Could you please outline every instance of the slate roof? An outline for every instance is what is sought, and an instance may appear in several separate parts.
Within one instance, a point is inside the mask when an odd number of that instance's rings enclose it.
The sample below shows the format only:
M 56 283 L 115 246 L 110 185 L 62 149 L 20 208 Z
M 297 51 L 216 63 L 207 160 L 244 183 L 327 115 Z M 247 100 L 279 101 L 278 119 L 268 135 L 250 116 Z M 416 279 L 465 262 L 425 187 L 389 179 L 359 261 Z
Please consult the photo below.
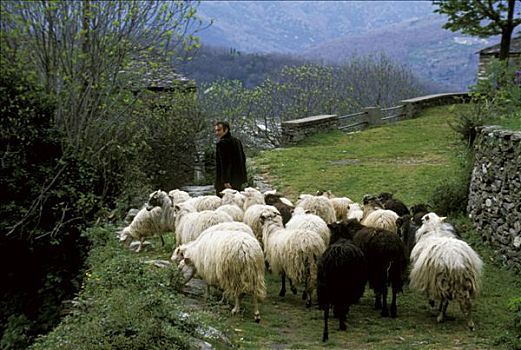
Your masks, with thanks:
M 516 37 L 511 39 L 510 52 L 510 54 L 521 54 L 521 34 Z M 500 43 L 495 45 L 487 47 L 479 51 L 480 54 L 489 55 L 494 54 L 498 54 L 500 50 Z
M 132 60 L 129 65 L 119 72 L 122 77 L 130 87 L 132 91 L 148 90 L 155 91 L 170 91 L 182 89 L 195 90 L 195 82 L 176 72 L 172 65 L 156 58 L 141 58 Z

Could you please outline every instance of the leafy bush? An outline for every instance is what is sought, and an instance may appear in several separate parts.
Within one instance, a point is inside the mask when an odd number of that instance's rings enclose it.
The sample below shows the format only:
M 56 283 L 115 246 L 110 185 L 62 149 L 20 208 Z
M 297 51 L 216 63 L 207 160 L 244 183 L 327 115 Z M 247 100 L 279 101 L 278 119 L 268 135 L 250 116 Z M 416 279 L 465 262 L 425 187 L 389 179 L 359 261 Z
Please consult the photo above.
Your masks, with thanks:
M 134 254 L 120 248 L 114 232 L 114 227 L 109 225 L 104 227 L 94 227 L 84 232 L 84 236 L 92 242 L 93 247 L 89 256 L 83 284 L 80 292 L 71 305 L 68 316 L 49 334 L 40 338 L 33 344 L 32 349 L 141 349 L 188 348 L 202 322 L 197 316 L 184 314 L 182 307 L 183 303 L 177 292 L 181 285 L 182 278 L 175 268 L 162 269 L 146 264 Z
M 471 89 L 470 95 L 471 97 L 469 108 L 458 114 L 457 119 L 454 123 L 451 123 L 452 128 L 461 135 L 461 138 L 469 148 L 473 145 L 476 136 L 478 127 L 489 124 L 496 124 L 509 126 L 521 125 L 521 92 L 520 83 L 518 80 L 519 71 L 516 72 L 516 67 L 505 65 L 503 61 L 493 60 L 487 67 L 486 79 L 480 79 Z

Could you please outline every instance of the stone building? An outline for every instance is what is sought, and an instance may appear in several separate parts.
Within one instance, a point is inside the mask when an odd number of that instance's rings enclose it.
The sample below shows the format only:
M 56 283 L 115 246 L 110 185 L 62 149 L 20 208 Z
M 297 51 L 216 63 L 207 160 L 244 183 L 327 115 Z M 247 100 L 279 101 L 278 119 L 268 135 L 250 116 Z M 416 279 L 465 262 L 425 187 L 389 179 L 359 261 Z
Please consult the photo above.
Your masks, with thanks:
M 478 52 L 479 54 L 478 79 L 484 79 L 486 74 L 486 68 L 492 59 L 499 57 L 500 43 L 492 46 L 484 48 Z M 518 67 L 518 70 L 521 71 L 521 34 L 516 37 L 512 37 L 511 41 L 509 57 L 509 64 L 515 66 L 513 67 Z

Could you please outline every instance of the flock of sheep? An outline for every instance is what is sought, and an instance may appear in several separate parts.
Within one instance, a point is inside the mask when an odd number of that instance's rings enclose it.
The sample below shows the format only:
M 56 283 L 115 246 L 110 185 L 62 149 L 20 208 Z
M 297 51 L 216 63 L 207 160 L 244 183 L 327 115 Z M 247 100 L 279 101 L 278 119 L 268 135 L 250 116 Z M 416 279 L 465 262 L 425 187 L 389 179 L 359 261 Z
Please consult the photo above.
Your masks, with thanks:
M 471 301 L 479 293 L 482 261 L 473 249 L 457 235 L 452 225 L 422 205 L 415 205 L 410 209 L 387 192 L 376 196 L 365 195 L 361 205 L 346 197 L 336 197 L 328 191 L 315 194 L 302 194 L 295 204 L 274 191 L 262 192 L 250 187 L 241 192 L 230 189 L 222 191 L 222 198 L 212 195 L 191 198 L 189 194 L 176 189 L 168 193 L 158 190 L 151 194 L 146 204 L 119 234 L 120 240 L 128 244 L 136 240 L 138 253 L 147 237 L 175 231 L 175 248 L 171 258 L 187 282 L 195 275 L 223 292 L 223 299 L 234 300 L 233 315 L 240 310 L 240 297 L 245 294 L 252 294 L 255 322 L 261 321 L 258 302 L 266 297 L 265 269 L 281 277 L 280 297 L 286 294 L 286 278 L 294 295 L 300 287 L 307 307 L 311 307 L 315 293 L 320 307 L 324 312 L 323 342 L 328 339 L 328 318 L 331 307 L 342 331 L 346 329 L 346 319 L 350 306 L 358 302 L 363 294 L 367 283 L 374 291 L 376 309 L 380 309 L 382 316 L 397 317 L 397 296 L 408 277 L 410 287 L 424 293 L 433 307 L 437 301 L 439 309 L 438 322 L 444 321 L 449 300 L 458 301 L 470 330 L 474 329 L 471 313 Z M 390 307 L 387 302 L 388 286 L 392 294 Z

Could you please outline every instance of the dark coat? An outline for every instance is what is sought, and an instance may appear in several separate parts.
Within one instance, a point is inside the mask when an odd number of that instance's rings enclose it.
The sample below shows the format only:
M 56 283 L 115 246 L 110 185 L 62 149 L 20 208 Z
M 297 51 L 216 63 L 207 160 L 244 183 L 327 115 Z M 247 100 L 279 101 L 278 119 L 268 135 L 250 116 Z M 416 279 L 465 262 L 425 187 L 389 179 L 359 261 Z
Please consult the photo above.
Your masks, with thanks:
M 228 131 L 226 134 L 222 136 L 216 146 L 216 172 L 215 187 L 217 192 L 223 191 L 225 183 L 230 183 L 234 189 L 241 190 L 243 184 L 247 182 L 246 161 L 246 157 L 244 153 L 241 141 L 230 134 Z

